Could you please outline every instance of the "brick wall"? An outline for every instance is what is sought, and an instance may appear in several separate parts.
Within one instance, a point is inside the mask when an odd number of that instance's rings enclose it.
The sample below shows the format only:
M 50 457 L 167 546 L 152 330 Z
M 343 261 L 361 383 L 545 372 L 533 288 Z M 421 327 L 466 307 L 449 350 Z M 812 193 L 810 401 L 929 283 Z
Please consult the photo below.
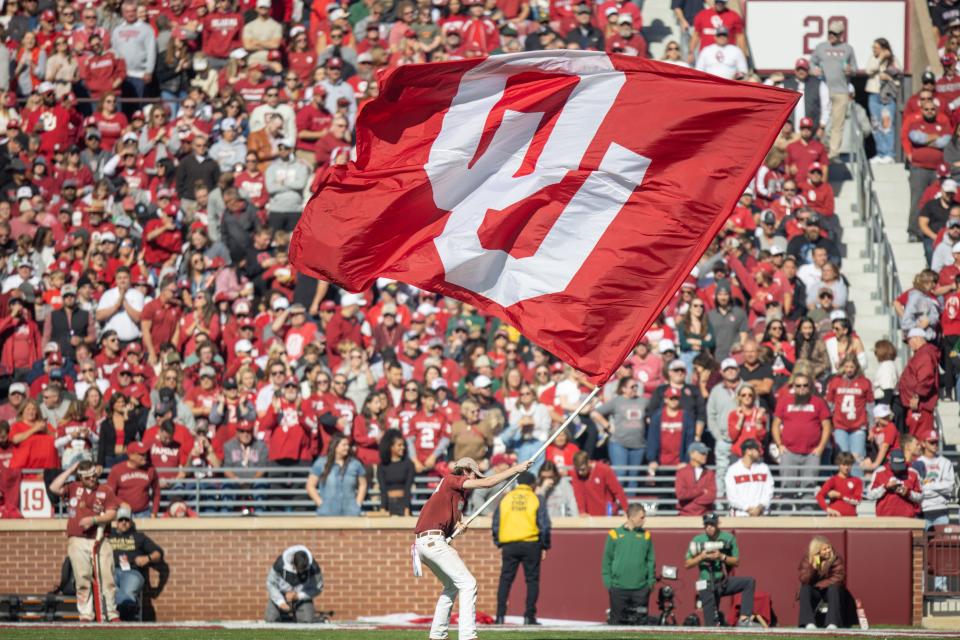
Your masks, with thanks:
M 335 619 L 348 620 L 367 615 L 413 612 L 430 616 L 440 587 L 430 572 L 419 580 L 412 578 L 410 552 L 412 519 L 383 519 L 251 518 L 142 521 L 142 527 L 166 551 L 169 571 L 164 585 L 156 571 L 150 571 L 151 586 L 158 591 L 150 600 L 149 619 L 167 620 L 262 619 L 265 602 L 265 573 L 284 547 L 304 543 L 313 551 L 324 572 L 325 590 L 317 602 L 318 609 L 335 611 Z M 796 566 L 812 534 L 826 533 L 847 561 L 848 586 L 863 601 L 872 624 L 919 625 L 922 614 L 922 533 L 910 531 L 900 522 L 883 523 L 876 519 L 848 520 L 816 518 L 730 520 L 743 553 L 742 574 L 757 577 L 758 588 L 771 596 L 781 626 L 796 625 Z M 557 523 L 553 546 L 542 571 L 540 616 L 602 620 L 608 599 L 598 575 L 606 528 L 620 524 L 619 519 L 601 518 Z M 66 545 L 62 521 L 2 521 L 0 533 L 0 593 L 44 593 L 57 583 Z M 494 615 L 500 555 L 490 541 L 489 524 L 482 521 L 455 545 L 478 580 L 478 610 Z M 697 518 L 659 518 L 648 521 L 656 544 L 658 564 L 680 565 L 690 537 L 699 531 Z M 682 572 L 675 586 L 678 611 L 685 616 L 693 610 L 693 572 Z M 511 594 L 509 613 L 522 614 L 523 580 L 519 576 Z

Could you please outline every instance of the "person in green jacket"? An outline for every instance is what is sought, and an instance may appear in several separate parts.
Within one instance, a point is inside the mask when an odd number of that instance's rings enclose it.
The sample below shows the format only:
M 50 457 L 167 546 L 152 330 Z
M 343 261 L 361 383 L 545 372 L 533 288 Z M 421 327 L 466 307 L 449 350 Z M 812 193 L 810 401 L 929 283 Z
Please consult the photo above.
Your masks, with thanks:
M 702 604 L 704 617 L 704 626 L 710 627 L 723 625 L 719 616 L 719 601 L 722 597 L 741 593 L 741 603 L 740 616 L 737 626 L 744 627 L 757 626 L 753 619 L 755 581 L 753 577 L 733 576 L 729 572 L 740 565 L 740 552 L 735 538 L 731 533 L 720 530 L 718 513 L 703 514 L 704 533 L 699 534 L 692 539 L 686 555 L 685 565 L 687 569 L 698 568 L 699 578 L 696 585 L 698 596 Z
M 609 623 L 613 625 L 626 624 L 625 614 L 628 608 L 641 608 L 644 615 L 647 610 L 650 593 L 655 582 L 655 557 L 650 532 L 644 530 L 645 510 L 641 504 L 632 504 L 628 507 L 626 524 L 609 531 L 604 550 L 602 570 L 603 583 L 610 593 L 610 608 Z

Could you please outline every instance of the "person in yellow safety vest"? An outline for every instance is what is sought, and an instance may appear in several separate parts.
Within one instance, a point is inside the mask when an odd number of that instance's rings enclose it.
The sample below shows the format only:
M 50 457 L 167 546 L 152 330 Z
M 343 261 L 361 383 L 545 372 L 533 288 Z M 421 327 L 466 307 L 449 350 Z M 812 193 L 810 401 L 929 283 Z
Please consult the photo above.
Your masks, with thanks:
M 540 565 L 550 547 L 550 520 L 545 501 L 541 502 L 532 489 L 537 481 L 532 473 L 526 471 L 519 474 L 516 487 L 505 495 L 494 513 L 492 531 L 494 542 L 502 553 L 502 564 L 497 597 L 496 624 L 503 624 L 506 613 L 507 599 L 519 566 L 523 564 L 526 583 L 526 604 L 524 616 L 524 625 L 537 625 L 536 608 L 539 590 Z

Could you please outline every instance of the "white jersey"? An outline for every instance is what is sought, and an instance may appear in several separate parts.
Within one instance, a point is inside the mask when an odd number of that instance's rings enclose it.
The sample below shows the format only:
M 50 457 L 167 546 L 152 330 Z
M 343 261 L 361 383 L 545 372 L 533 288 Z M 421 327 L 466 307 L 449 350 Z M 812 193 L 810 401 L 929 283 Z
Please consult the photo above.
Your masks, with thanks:
M 748 516 L 747 510 L 758 505 L 764 507 L 765 512 L 769 510 L 773 496 L 774 482 L 772 474 L 768 466 L 762 462 L 757 462 L 747 468 L 741 459 L 730 466 L 727 470 L 725 477 L 726 497 L 731 509 L 731 516 Z

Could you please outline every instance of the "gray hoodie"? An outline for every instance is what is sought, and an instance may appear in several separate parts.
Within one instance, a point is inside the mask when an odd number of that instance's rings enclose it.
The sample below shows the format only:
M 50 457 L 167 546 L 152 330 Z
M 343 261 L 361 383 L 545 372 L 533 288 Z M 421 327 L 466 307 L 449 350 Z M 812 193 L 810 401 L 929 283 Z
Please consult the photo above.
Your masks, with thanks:
M 156 66 L 157 46 L 156 39 L 153 29 L 142 21 L 131 23 L 124 22 L 115 27 L 111 34 L 111 45 L 113 50 L 124 59 L 126 64 L 127 76 L 133 78 L 142 78 L 147 74 L 153 74 Z
M 303 192 L 307 185 L 309 179 L 310 171 L 306 164 L 298 160 L 291 154 L 287 161 L 278 158 L 271 162 L 265 173 L 265 182 L 270 198 L 267 204 L 267 210 L 271 212 L 301 212 L 304 206 Z
M 943 456 L 930 457 L 922 456 L 913 463 L 914 467 L 922 466 L 924 470 L 923 476 L 923 498 L 921 506 L 922 513 L 926 517 L 934 517 L 948 511 L 948 505 L 953 502 L 954 483 L 955 471 L 951 462 Z
M 323 591 L 323 579 L 321 571 L 308 548 L 302 545 L 294 545 L 285 550 L 270 569 L 266 583 L 269 599 L 278 606 L 285 603 L 285 592 L 295 591 L 299 600 L 313 599 Z M 301 551 L 307 554 L 309 561 L 309 568 L 305 575 L 298 575 L 293 565 L 294 555 Z

